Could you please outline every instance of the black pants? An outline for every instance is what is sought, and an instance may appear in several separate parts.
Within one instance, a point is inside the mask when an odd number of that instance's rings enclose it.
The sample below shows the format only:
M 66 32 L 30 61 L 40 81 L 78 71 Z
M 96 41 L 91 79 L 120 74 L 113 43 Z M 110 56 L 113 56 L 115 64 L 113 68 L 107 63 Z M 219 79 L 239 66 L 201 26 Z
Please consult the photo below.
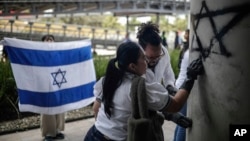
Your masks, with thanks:
M 89 130 L 86 136 L 85 135 L 84 141 L 115 141 L 110 139 L 109 139 L 104 135 L 96 129 L 95 125 L 93 125 Z

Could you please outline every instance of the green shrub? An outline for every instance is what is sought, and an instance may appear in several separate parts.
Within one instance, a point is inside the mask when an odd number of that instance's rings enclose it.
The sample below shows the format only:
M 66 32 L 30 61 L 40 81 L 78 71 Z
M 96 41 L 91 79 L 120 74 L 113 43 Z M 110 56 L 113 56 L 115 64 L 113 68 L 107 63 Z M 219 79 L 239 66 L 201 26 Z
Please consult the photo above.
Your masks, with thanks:
M 97 80 L 99 80 L 103 75 L 104 77 L 105 73 L 108 62 L 113 56 L 99 56 L 95 55 L 94 58 L 94 62 L 96 74 Z M 169 53 L 171 61 L 172 68 L 174 72 L 176 79 L 179 73 L 178 63 L 180 50 L 176 50 L 176 49 L 174 50 L 169 50 Z
M 172 68 L 174 72 L 175 76 L 175 78 L 177 78 L 179 73 L 178 63 L 179 59 L 180 50 L 176 49 L 172 49 L 174 50 L 169 50 L 169 53 L 171 61 Z
M 6 62 L 0 62 L 0 102 L 1 102 L 3 98 L 7 95 L 14 95 L 16 92 L 15 88 L 16 88 L 15 82 L 13 77 L 11 69 L 10 64 L 7 60 Z
M 5 62 L 0 62 L 0 104 L 1 110 L 4 106 L 5 108 L 3 109 L 11 111 L 17 114 L 18 118 L 20 115 L 18 109 L 18 99 L 16 85 L 11 69 L 10 64 L 7 59 L 7 61 Z M 0 110 L 0 114 L 2 113 Z
M 97 80 L 98 80 L 103 76 L 105 75 L 106 70 L 109 60 L 114 56 L 96 56 L 98 55 L 94 56 L 94 63 L 96 74 Z

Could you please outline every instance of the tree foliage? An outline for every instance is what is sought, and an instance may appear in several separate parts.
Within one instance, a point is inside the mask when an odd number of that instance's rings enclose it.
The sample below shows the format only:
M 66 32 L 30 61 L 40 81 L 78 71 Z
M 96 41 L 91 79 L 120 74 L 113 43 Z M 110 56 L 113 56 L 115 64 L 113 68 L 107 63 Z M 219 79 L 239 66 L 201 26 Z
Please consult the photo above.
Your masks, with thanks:
M 129 25 L 131 25 L 127 28 L 129 28 L 129 31 L 134 31 L 136 26 L 140 25 L 141 22 L 136 19 L 138 18 L 134 17 L 131 17 L 130 22 L 129 20 Z
M 118 22 L 118 18 L 114 16 L 110 15 L 106 15 L 108 16 L 105 16 L 103 22 L 102 23 L 102 27 L 105 28 L 110 28 L 119 30 L 122 29 L 122 25 L 119 23 Z
M 176 26 L 173 26 L 174 31 L 175 30 L 179 30 L 183 31 L 187 29 L 187 19 L 185 19 L 187 18 L 183 19 L 177 17 L 174 24 Z
M 108 28 L 117 29 L 115 30 L 125 31 L 126 27 L 127 26 L 122 24 L 118 22 L 118 17 L 116 17 L 112 15 L 93 15 L 79 16 L 69 15 L 71 16 L 59 17 L 58 18 L 50 17 L 40 19 L 40 21 L 53 23 L 70 24 L 82 25 L 94 27 Z M 174 23 L 170 23 L 170 22 L 166 17 L 166 15 L 160 15 L 159 22 L 160 31 L 164 31 L 168 34 L 171 31 L 184 31 L 187 27 L 187 18 L 184 19 L 177 17 Z M 135 29 L 136 26 L 140 25 L 141 22 L 137 20 L 138 19 L 134 16 L 130 18 L 129 25 L 129 31 L 136 32 Z M 157 19 L 156 15 L 151 15 L 151 21 L 154 23 L 158 22 L 155 20 Z

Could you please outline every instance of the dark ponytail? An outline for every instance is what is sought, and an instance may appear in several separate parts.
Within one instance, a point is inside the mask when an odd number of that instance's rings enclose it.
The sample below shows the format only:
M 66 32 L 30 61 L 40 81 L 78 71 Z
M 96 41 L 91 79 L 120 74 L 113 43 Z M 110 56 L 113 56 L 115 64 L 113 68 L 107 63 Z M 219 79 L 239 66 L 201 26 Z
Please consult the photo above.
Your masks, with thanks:
M 130 63 L 132 63 L 136 64 L 140 56 L 140 49 L 139 45 L 133 42 L 127 42 L 123 43 L 119 46 L 116 54 L 117 56 L 109 61 L 106 71 L 106 74 L 104 78 L 103 87 L 103 94 L 102 101 L 104 104 L 104 110 L 107 117 L 110 118 L 111 116 L 113 105 L 113 98 L 115 94 L 116 89 L 122 84 L 122 81 L 125 74 L 125 72 L 129 72 L 128 67 Z
M 108 64 L 105 77 L 104 79 L 103 88 L 103 99 L 102 99 L 104 103 L 104 110 L 107 117 L 110 118 L 111 114 L 111 108 L 113 108 L 113 104 L 112 99 L 113 101 L 114 94 L 116 90 L 121 84 L 123 76 L 125 72 L 125 71 L 122 70 L 117 68 L 116 64 L 117 60 L 115 59 L 111 59 Z

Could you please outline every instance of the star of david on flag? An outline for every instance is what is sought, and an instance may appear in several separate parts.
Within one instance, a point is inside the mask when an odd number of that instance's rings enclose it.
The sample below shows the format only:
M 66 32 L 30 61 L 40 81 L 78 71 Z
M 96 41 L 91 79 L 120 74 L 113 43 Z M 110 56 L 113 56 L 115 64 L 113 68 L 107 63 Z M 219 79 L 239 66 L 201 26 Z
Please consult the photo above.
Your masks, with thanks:
M 54 78 L 53 85 L 56 85 L 60 88 L 62 84 L 62 83 L 66 83 L 67 82 L 65 78 L 66 71 L 61 71 L 61 69 L 60 69 L 56 72 L 51 73 L 52 77 Z
M 92 103 L 95 99 L 93 92 L 93 87 L 96 81 L 95 71 L 91 51 L 91 41 L 89 40 L 74 41 L 68 42 L 55 42 L 51 43 L 47 42 L 39 42 L 16 39 L 8 38 L 4 38 L 4 46 L 8 54 L 16 83 L 17 84 L 19 100 L 19 110 L 24 112 L 25 111 L 44 114 L 51 114 L 49 115 L 57 114 L 84 107 Z

